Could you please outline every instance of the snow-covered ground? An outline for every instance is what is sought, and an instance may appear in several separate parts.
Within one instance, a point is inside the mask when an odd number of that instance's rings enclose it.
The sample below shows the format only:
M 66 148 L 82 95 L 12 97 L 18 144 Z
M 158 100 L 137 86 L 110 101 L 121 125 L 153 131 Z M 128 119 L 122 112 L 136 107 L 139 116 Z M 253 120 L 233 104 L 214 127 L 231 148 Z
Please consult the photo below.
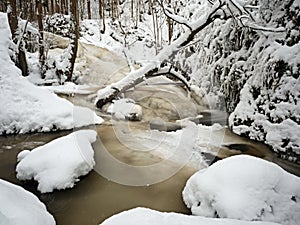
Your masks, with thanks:
M 206 169 L 198 172 L 189 179 L 183 192 L 183 197 L 186 204 L 191 210 L 194 215 L 199 215 L 209 217 L 227 218 L 245 220 L 251 221 L 255 220 L 276 222 L 285 225 L 298 225 L 300 220 L 300 178 L 288 173 L 275 164 L 255 157 L 242 155 L 235 156 L 219 161 Z
M 0 180 L 0 224 L 3 225 L 54 225 L 56 224 L 53 216 L 48 213 L 45 206 L 36 196 L 20 187 L 16 185 L 10 183 L 1 179 Z
M 275 223 L 261 222 L 254 222 L 244 221 L 229 219 L 219 219 L 209 218 L 198 216 L 193 216 L 185 215 L 177 213 L 165 213 L 145 208 L 136 208 L 126 211 L 122 212 L 111 217 L 104 221 L 101 225 L 129 225 L 127 224 L 134 225 L 169 225 L 276 225 Z
M 94 151 L 91 144 L 96 141 L 97 132 L 91 130 L 80 130 L 63 137 L 54 140 L 31 151 L 25 150 L 19 153 L 18 158 L 19 163 L 16 168 L 17 178 L 21 180 L 28 180 L 35 179 L 38 183 L 38 190 L 42 192 L 42 193 L 51 192 L 55 189 L 61 189 L 72 188 L 75 183 L 79 181 L 78 177 L 88 174 L 93 168 L 95 164 L 94 157 Z
M 75 106 L 70 102 L 59 97 L 47 90 L 42 89 L 32 84 L 25 78 L 21 76 L 21 71 L 14 65 L 9 56 L 9 51 L 8 49 L 11 44 L 8 34 L 10 33 L 6 14 L 0 12 L 0 65 L 0 86 L 1 90 L 0 101 L 0 134 L 23 133 L 38 131 L 45 132 L 60 129 L 71 129 L 74 127 L 78 127 L 93 124 L 100 124 L 103 120 L 92 111 L 89 109 Z

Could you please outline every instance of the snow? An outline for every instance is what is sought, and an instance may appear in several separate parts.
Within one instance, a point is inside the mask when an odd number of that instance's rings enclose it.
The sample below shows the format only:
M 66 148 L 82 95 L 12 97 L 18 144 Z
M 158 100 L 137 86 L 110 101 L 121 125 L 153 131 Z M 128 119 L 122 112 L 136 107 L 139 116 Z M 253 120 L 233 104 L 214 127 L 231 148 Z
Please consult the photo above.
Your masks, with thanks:
M 31 151 L 25 150 L 19 153 L 18 158 L 19 163 L 17 165 L 16 170 L 18 179 L 23 180 L 28 180 L 35 179 L 38 183 L 38 190 L 43 193 L 51 192 L 55 189 L 61 189 L 72 188 L 77 181 L 79 181 L 78 177 L 88 174 L 93 168 L 95 164 L 94 157 L 94 152 L 91 144 L 96 141 L 97 132 L 90 130 L 80 130 L 54 140 L 42 146 L 36 148 Z
M 228 219 L 221 219 L 207 218 L 199 216 L 193 216 L 176 213 L 169 213 L 156 211 L 151 209 L 143 208 L 135 208 L 130 210 L 122 212 L 111 217 L 104 221 L 101 225 L 122 225 L 126 224 L 135 225 L 152 225 L 156 224 L 163 225 L 219 225 L 276 225 L 275 223 L 259 222 L 253 222 L 243 221 Z
M 253 221 L 254 220 L 276 222 L 285 225 L 295 225 L 299 224 L 300 218 L 300 178 L 288 173 L 275 164 L 252 156 L 241 155 L 239 156 L 233 156 L 217 162 L 205 170 L 200 171 L 193 175 L 187 182 L 186 186 L 183 191 L 183 197 L 186 204 L 191 210 L 194 215 L 199 215 L 209 217 L 215 217 L 236 219 Z
M 8 26 L 6 14 L 0 12 L 0 64 L 2 65 L 0 68 L 0 87 L 1 91 L 0 100 L 0 134 L 25 133 L 37 131 L 46 132 L 59 129 L 70 129 L 74 127 L 78 127 L 93 124 L 100 124 L 103 120 L 92 111 L 86 108 L 75 106 L 68 101 L 59 97 L 47 90 L 38 87 L 32 84 L 25 78 L 21 76 L 21 72 L 12 62 L 9 57 L 8 46 L 11 44 L 8 35 L 10 31 Z
M 142 107 L 136 104 L 134 100 L 126 98 L 127 99 L 122 99 L 116 100 L 108 107 L 107 112 L 113 114 L 114 118 L 119 119 L 125 120 L 134 116 L 137 120 L 141 120 L 142 118 Z
M 53 216 L 48 213 L 45 206 L 36 196 L 20 187 L 4 180 L 0 179 L 0 225 L 52 225 L 56 224 Z
M 57 94 L 66 94 L 70 95 L 75 94 L 90 94 L 94 92 L 88 89 L 92 88 L 92 87 L 88 85 L 77 85 L 72 82 L 66 82 L 62 85 L 50 86 L 42 86 L 42 88 L 47 89 L 52 92 L 56 93 Z

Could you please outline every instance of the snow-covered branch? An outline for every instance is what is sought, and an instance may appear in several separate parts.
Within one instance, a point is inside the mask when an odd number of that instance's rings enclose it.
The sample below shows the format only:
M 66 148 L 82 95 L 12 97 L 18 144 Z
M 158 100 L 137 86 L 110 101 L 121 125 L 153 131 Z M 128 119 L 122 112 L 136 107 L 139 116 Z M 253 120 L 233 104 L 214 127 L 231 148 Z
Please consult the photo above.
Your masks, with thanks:
M 157 1 L 158 3 L 161 7 L 165 15 L 165 16 L 179 24 L 186 26 L 188 29 L 192 30 L 192 28 L 190 24 L 188 23 L 190 23 L 186 18 L 179 16 L 175 14 L 174 14 L 173 10 L 169 7 L 164 6 L 163 1 Z
M 98 91 L 98 95 L 95 103 L 99 109 L 105 104 L 111 101 L 121 93 L 150 77 L 159 74 L 163 75 L 170 74 L 170 71 L 162 71 L 160 67 L 161 63 L 165 62 L 170 58 L 171 58 L 180 50 L 184 47 L 193 42 L 197 34 L 208 26 L 217 19 L 228 19 L 227 13 L 230 12 L 234 18 L 239 21 L 238 25 L 243 26 L 247 26 L 251 28 L 263 30 L 263 27 L 258 26 L 253 20 L 253 17 L 245 7 L 246 2 L 234 0 L 216 0 L 214 1 L 209 1 L 209 4 L 205 4 L 207 8 L 195 21 L 191 21 L 181 16 L 175 15 L 172 9 L 164 6 L 162 2 L 158 2 L 162 7 L 164 13 L 167 17 L 188 28 L 174 41 L 169 45 L 163 48 L 159 54 L 158 54 L 151 60 L 139 69 L 132 71 L 124 78 L 117 82 Z M 263 31 L 280 31 L 281 29 L 267 29 Z M 182 82 L 187 86 L 188 83 L 183 76 Z M 177 73 L 176 75 L 177 79 L 179 77 Z

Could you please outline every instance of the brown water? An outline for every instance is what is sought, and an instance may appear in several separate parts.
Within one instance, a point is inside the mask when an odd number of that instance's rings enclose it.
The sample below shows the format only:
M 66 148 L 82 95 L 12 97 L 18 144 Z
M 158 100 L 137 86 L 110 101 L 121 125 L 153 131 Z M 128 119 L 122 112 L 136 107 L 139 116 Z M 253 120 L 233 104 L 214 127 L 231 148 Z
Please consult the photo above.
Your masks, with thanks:
M 169 179 L 163 182 L 148 186 L 142 186 L 138 187 L 122 185 L 108 180 L 94 171 L 82 178 L 80 182 L 72 189 L 57 191 L 47 194 L 41 194 L 36 191 L 36 184 L 33 182 L 20 182 L 15 177 L 16 156 L 20 150 L 27 149 L 31 149 L 46 143 L 58 137 L 68 134 L 70 131 L 49 133 L 3 136 L 0 137 L 0 177 L 11 182 L 22 186 L 37 195 L 41 201 L 45 203 L 50 213 L 54 215 L 58 225 L 96 225 L 112 215 L 122 211 L 141 206 L 155 209 L 160 211 L 177 212 L 189 214 L 189 210 L 185 206 L 182 200 L 181 193 L 185 184 L 187 179 L 194 173 L 194 169 L 185 167 Z M 96 156 L 103 151 L 103 146 L 116 158 L 121 161 L 130 165 L 141 166 L 161 162 L 161 158 L 146 152 L 135 152 L 123 145 L 118 140 L 114 134 L 113 126 L 109 125 L 99 125 L 96 129 L 100 138 L 94 145 Z M 224 145 L 235 143 L 240 150 L 224 148 L 218 149 L 217 155 L 222 158 L 237 154 L 248 154 L 257 156 L 283 165 L 286 169 L 299 175 L 299 166 L 277 159 L 266 146 L 238 136 L 225 129 L 225 134 L 223 138 Z M 224 133 L 221 129 L 220 131 L 215 132 L 216 137 Z M 172 162 L 164 169 L 172 168 Z M 137 123 L 134 127 L 145 126 Z M 140 174 L 141 178 L 150 174 Z M 116 169 L 107 165 L 110 170 Z M 213 146 L 210 150 L 214 151 Z
M 110 216 L 116 213 L 132 208 L 141 206 L 163 211 L 169 211 L 185 213 L 189 213 L 182 200 L 181 193 L 187 179 L 192 175 L 194 171 L 186 167 L 174 176 L 163 182 L 149 186 L 136 187 L 123 185 L 110 181 L 93 171 L 88 175 L 82 178 L 80 182 L 72 189 L 57 191 L 47 194 L 41 194 L 36 191 L 36 185 L 32 182 L 19 182 L 15 177 L 16 156 L 20 150 L 27 149 L 31 149 L 46 143 L 58 137 L 65 135 L 70 132 L 57 132 L 53 133 L 24 135 L 15 135 L 4 137 L 0 137 L 0 177 L 11 182 L 22 186 L 37 195 L 41 201 L 45 203 L 50 213 L 54 215 L 58 225 L 96 225 Z M 101 138 L 101 141 L 109 151 L 122 161 L 135 165 L 139 165 L 157 162 L 160 158 L 148 155 L 145 153 L 136 154 L 130 161 L 130 156 L 122 153 L 124 151 L 130 152 L 131 150 L 123 146 L 117 140 L 113 134 L 113 130 L 111 126 L 102 125 L 97 127 L 98 133 Z M 101 151 L 97 142 L 94 146 L 95 151 Z

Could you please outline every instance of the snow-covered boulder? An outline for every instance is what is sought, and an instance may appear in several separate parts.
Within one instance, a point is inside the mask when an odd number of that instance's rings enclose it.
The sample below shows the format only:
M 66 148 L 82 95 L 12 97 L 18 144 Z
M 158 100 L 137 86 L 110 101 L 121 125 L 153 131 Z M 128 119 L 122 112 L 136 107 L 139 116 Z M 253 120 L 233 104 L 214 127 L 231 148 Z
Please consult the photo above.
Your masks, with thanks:
M 19 153 L 18 158 L 19 163 L 17 165 L 16 170 L 18 179 L 23 180 L 28 180 L 35 179 L 38 183 L 38 190 L 43 193 L 50 192 L 56 189 L 72 188 L 77 181 L 79 181 L 78 177 L 88 174 L 93 168 L 95 164 L 94 157 L 94 152 L 91 144 L 96 141 L 97 132 L 90 130 L 80 130 L 63 137 L 54 140 L 42 146 L 36 148 L 31 151 L 25 150 Z
M 0 180 L 0 225 L 56 225 L 55 221 L 52 215 L 48 213 L 45 206 L 36 196 L 20 187 L 16 185 L 10 183 L 1 179 Z
M 298 225 L 300 220 L 300 178 L 286 172 L 276 164 L 257 158 L 250 156 L 241 155 L 235 156 L 219 161 L 206 169 L 196 173 L 188 180 L 183 192 L 183 197 L 186 204 L 191 210 L 194 215 L 199 215 L 209 217 L 213 217 L 228 218 L 252 221 L 255 220 L 276 222 L 285 225 Z
M 25 133 L 37 131 L 47 132 L 48 131 L 60 129 L 71 129 L 74 127 L 78 127 L 93 124 L 99 124 L 104 120 L 98 116 L 91 110 L 86 108 L 75 106 L 70 102 L 61 98 L 47 90 L 38 87 L 32 84 L 25 78 L 21 76 L 21 71 L 14 65 L 9 56 L 8 48 L 11 43 L 9 37 L 10 32 L 7 20 L 7 14 L 0 12 L 0 68 L 0 88 L 1 92 L 0 99 L 0 134 Z
M 107 112 L 113 114 L 114 117 L 118 119 L 125 120 L 136 121 L 140 121 L 142 118 L 142 107 L 136 104 L 134 100 L 126 98 L 124 99 L 115 100 L 109 107 L 108 106 Z
M 192 216 L 176 213 L 165 213 L 145 208 L 136 208 L 126 211 L 122 212 L 107 219 L 100 225 L 276 225 L 275 223 L 259 222 L 253 222 L 236 220 L 228 219 L 223 219 L 207 218 L 199 216 Z

